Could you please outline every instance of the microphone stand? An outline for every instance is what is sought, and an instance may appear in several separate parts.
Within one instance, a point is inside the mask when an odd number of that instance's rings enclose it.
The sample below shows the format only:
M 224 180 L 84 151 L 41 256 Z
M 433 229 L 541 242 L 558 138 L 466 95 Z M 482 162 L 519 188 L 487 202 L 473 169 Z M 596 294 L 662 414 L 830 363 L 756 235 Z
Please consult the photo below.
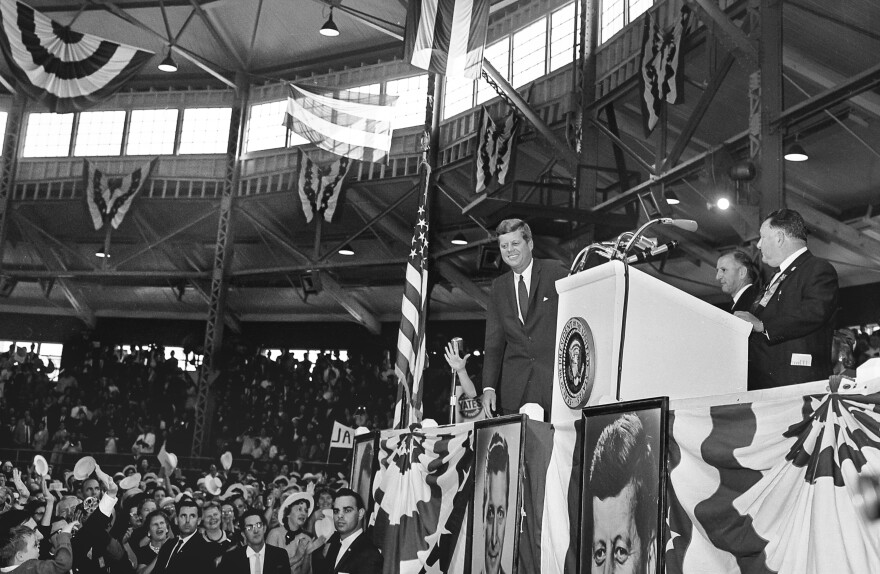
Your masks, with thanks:
M 455 419 L 457 404 L 456 384 L 457 378 L 457 374 L 455 370 L 451 368 L 451 380 L 449 404 L 450 405 L 449 418 L 449 424 L 455 424 Z

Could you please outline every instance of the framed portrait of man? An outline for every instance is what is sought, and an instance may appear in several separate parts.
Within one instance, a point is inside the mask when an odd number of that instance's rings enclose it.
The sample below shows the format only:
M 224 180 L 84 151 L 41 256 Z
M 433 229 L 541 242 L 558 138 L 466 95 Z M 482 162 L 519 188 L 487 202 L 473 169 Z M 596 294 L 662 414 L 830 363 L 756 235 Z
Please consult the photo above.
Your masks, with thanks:
M 475 422 L 474 500 L 470 513 L 467 561 L 472 574 L 515 574 L 519 526 L 521 518 L 517 509 L 521 507 L 522 499 L 520 475 L 522 466 L 523 415 L 516 415 Z
M 583 410 L 584 437 L 583 475 L 581 501 L 580 574 L 606 573 L 659 574 L 663 571 L 663 527 L 665 523 L 665 496 L 668 398 L 662 397 L 587 408 Z
M 350 488 L 360 495 L 366 507 L 366 516 L 370 516 L 373 504 L 372 489 L 372 481 L 378 469 L 376 455 L 375 457 L 379 433 L 375 431 L 355 437 L 353 449 Z

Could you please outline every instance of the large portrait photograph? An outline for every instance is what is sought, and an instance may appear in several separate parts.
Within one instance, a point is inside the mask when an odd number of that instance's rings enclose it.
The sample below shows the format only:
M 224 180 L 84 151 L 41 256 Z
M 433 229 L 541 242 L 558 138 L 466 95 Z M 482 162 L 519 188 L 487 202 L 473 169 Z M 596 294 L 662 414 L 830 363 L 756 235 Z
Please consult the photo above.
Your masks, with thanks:
M 377 431 L 354 437 L 350 488 L 359 494 L 364 502 L 368 517 L 372 509 L 372 482 L 377 470 L 375 453 L 378 436 Z
M 663 570 L 662 533 L 665 503 L 666 422 L 668 401 L 665 397 L 626 402 L 584 409 L 584 445 L 580 550 L 581 574 L 594 574 L 610 572 L 630 574 L 660 574 Z
M 522 415 L 476 423 L 474 500 L 471 511 L 469 544 L 470 572 L 474 574 L 513 574 L 515 570 L 516 545 L 519 521 L 520 495 L 519 480 L 521 464 Z

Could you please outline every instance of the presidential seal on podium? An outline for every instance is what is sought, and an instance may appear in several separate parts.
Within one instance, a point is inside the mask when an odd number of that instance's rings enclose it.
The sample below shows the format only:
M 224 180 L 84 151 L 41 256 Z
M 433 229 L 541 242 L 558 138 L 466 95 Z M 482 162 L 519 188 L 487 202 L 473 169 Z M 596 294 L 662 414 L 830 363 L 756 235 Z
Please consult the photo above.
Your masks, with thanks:
M 590 399 L 595 377 L 596 368 L 595 363 L 595 349 L 592 332 L 588 324 L 583 318 L 573 317 L 568 320 L 563 329 L 557 346 L 557 363 L 560 390 L 563 398 L 568 407 L 572 409 L 582 409 Z

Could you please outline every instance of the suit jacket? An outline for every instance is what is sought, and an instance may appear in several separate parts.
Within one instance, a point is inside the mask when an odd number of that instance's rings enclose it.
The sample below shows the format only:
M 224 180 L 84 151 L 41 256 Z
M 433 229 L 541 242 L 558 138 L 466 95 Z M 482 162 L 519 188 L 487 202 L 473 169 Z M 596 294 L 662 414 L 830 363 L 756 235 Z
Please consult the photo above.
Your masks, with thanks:
M 237 547 L 225 553 L 222 558 L 218 570 L 218 574 L 250 574 L 250 561 L 247 555 L 247 547 Z M 265 560 L 262 565 L 262 570 L 263 574 L 290 574 L 290 569 L 287 552 L 280 548 L 266 544 Z
M 180 550 L 176 556 L 169 562 L 169 558 L 179 539 L 171 540 L 164 544 L 159 552 L 153 574 L 200 574 L 213 571 L 213 560 L 217 555 L 218 550 L 216 546 L 204 539 L 197 531 Z
M 785 277 L 781 279 L 775 293 L 765 307 L 759 307 L 754 313 L 763 323 L 766 334 L 753 332 L 749 339 L 749 390 L 762 389 L 796 384 L 828 378 L 832 369 L 831 356 L 834 319 L 838 304 L 838 278 L 835 270 L 826 260 L 815 257 L 808 251 L 797 258 L 786 271 Z M 798 358 L 794 354 L 809 356 L 810 366 L 792 365 Z
M 516 412 L 524 403 L 533 402 L 540 404 L 548 415 L 552 404 L 552 386 L 556 347 L 556 326 L 558 306 L 558 296 L 555 286 L 557 280 L 567 276 L 567 271 L 558 261 L 552 260 L 533 259 L 532 277 L 529 295 L 529 308 L 524 325 L 518 318 L 517 297 L 512 270 L 493 280 L 492 293 L 486 321 L 485 350 L 482 385 L 496 389 L 499 406 L 506 412 Z
M 312 574 L 374 574 L 382 572 L 383 564 L 383 556 L 371 541 L 367 532 L 363 531 L 352 543 L 346 551 L 344 556 L 340 559 L 338 565 L 334 566 L 340 541 L 338 533 L 336 533 L 326 542 L 330 549 L 326 555 L 319 549 L 312 554 Z
M 734 313 L 738 311 L 750 311 L 751 308 L 755 300 L 761 294 L 755 284 L 751 284 L 742 294 L 738 300 L 732 306 L 730 312 Z

